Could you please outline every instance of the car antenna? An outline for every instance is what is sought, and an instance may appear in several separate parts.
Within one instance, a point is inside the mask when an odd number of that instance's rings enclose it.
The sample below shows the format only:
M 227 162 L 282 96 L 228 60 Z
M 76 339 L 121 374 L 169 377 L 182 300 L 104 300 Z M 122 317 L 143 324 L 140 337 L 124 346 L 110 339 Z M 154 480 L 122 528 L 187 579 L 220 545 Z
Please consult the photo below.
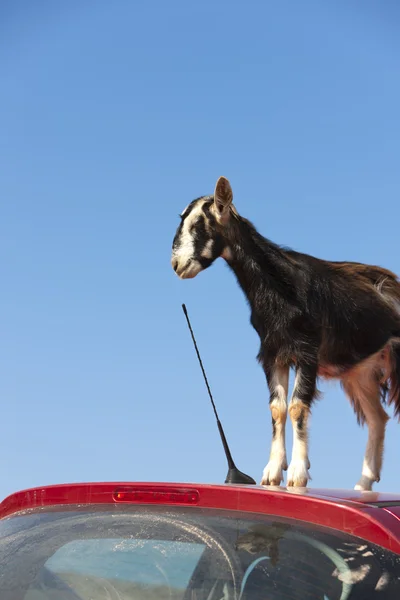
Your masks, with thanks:
M 182 304 L 182 308 L 186 318 L 198 359 L 203 375 L 213 409 L 216 418 L 217 424 L 227 460 L 228 464 L 228 472 L 226 478 L 225 483 L 236 484 L 257 485 L 253 478 L 245 474 L 238 469 L 233 461 L 221 422 L 220 422 L 216 408 L 207 378 L 202 362 L 195 338 L 191 325 L 185 304 Z

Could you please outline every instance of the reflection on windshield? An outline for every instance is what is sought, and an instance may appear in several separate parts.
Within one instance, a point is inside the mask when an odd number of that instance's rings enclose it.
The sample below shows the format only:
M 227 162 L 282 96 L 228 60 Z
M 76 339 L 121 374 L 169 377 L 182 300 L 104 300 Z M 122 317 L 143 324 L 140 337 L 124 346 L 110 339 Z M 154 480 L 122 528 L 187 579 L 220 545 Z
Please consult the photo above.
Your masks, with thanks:
M 0 600 L 156 600 L 363 600 L 371 598 L 400 599 L 400 556 L 350 536 L 292 520 L 253 516 L 250 521 L 247 514 L 196 510 L 173 512 L 155 508 L 117 509 L 113 506 L 89 512 L 79 511 L 51 512 L 13 517 L 0 523 Z
M 185 590 L 205 548 L 204 544 L 166 540 L 132 539 L 116 539 L 80 540 L 73 541 L 61 547 L 43 566 L 81 593 L 86 581 L 90 578 L 92 582 L 100 579 L 119 580 L 119 588 L 124 587 L 124 594 L 131 588 L 131 592 L 146 588 L 156 588 L 159 594 L 170 588 L 174 593 L 174 597 L 178 597 Z

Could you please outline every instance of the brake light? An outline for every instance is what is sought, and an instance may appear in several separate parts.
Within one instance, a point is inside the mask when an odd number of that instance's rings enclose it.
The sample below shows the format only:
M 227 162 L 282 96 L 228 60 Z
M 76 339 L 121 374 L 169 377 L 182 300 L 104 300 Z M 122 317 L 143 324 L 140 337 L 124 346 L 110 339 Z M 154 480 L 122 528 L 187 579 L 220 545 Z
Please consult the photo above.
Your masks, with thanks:
M 128 487 L 122 487 L 118 488 L 114 491 L 113 498 L 115 502 L 155 504 L 187 504 L 192 505 L 199 503 L 199 493 L 197 490 L 184 488 L 180 489 L 156 486 L 152 487 L 148 486 L 144 487 L 138 486 L 130 486 Z

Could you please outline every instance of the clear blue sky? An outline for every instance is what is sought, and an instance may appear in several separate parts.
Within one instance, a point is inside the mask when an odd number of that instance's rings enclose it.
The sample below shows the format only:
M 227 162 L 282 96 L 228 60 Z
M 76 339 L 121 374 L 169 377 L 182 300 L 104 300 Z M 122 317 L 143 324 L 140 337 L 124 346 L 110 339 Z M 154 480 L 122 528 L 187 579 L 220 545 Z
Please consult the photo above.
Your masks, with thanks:
M 188 1 L 76 0 L 61 2 L 3 2 L 0 9 L 0 403 L 0 498 L 20 488 L 60 482 L 106 480 L 224 481 L 227 468 L 212 413 L 181 308 L 182 301 L 187 304 L 219 411 L 238 466 L 259 480 L 269 454 L 271 431 L 267 391 L 262 370 L 257 364 L 258 339 L 250 326 L 246 301 L 222 260 L 192 281 L 179 281 L 170 267 L 170 248 L 180 212 L 191 199 L 212 192 L 218 175 L 230 178 L 239 212 L 252 220 L 263 234 L 279 243 L 332 260 L 348 259 L 380 264 L 400 273 L 399 239 L 400 193 L 400 8 L 397 2 L 290 0 L 284 2 Z M 358 427 L 353 412 L 337 384 L 323 385 L 324 398 L 315 406 L 311 426 L 311 486 L 353 487 L 360 475 L 367 431 Z M 389 422 L 383 476 L 377 490 L 400 491 L 400 424 Z M 290 456 L 292 435 L 288 426 L 288 451 Z

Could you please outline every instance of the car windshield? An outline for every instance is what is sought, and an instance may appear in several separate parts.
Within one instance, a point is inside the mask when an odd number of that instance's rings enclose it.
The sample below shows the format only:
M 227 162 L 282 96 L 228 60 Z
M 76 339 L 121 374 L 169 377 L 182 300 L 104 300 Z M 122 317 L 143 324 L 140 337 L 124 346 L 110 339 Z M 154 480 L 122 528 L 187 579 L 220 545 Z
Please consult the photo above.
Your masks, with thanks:
M 309 525 L 300 521 L 231 511 L 217 511 L 196 509 L 173 511 L 158 507 L 103 507 L 97 509 L 69 508 L 23 513 L 0 521 L 0 600 L 272 600 L 367 600 L 371 598 L 400 599 L 400 556 L 355 537 L 329 529 Z

